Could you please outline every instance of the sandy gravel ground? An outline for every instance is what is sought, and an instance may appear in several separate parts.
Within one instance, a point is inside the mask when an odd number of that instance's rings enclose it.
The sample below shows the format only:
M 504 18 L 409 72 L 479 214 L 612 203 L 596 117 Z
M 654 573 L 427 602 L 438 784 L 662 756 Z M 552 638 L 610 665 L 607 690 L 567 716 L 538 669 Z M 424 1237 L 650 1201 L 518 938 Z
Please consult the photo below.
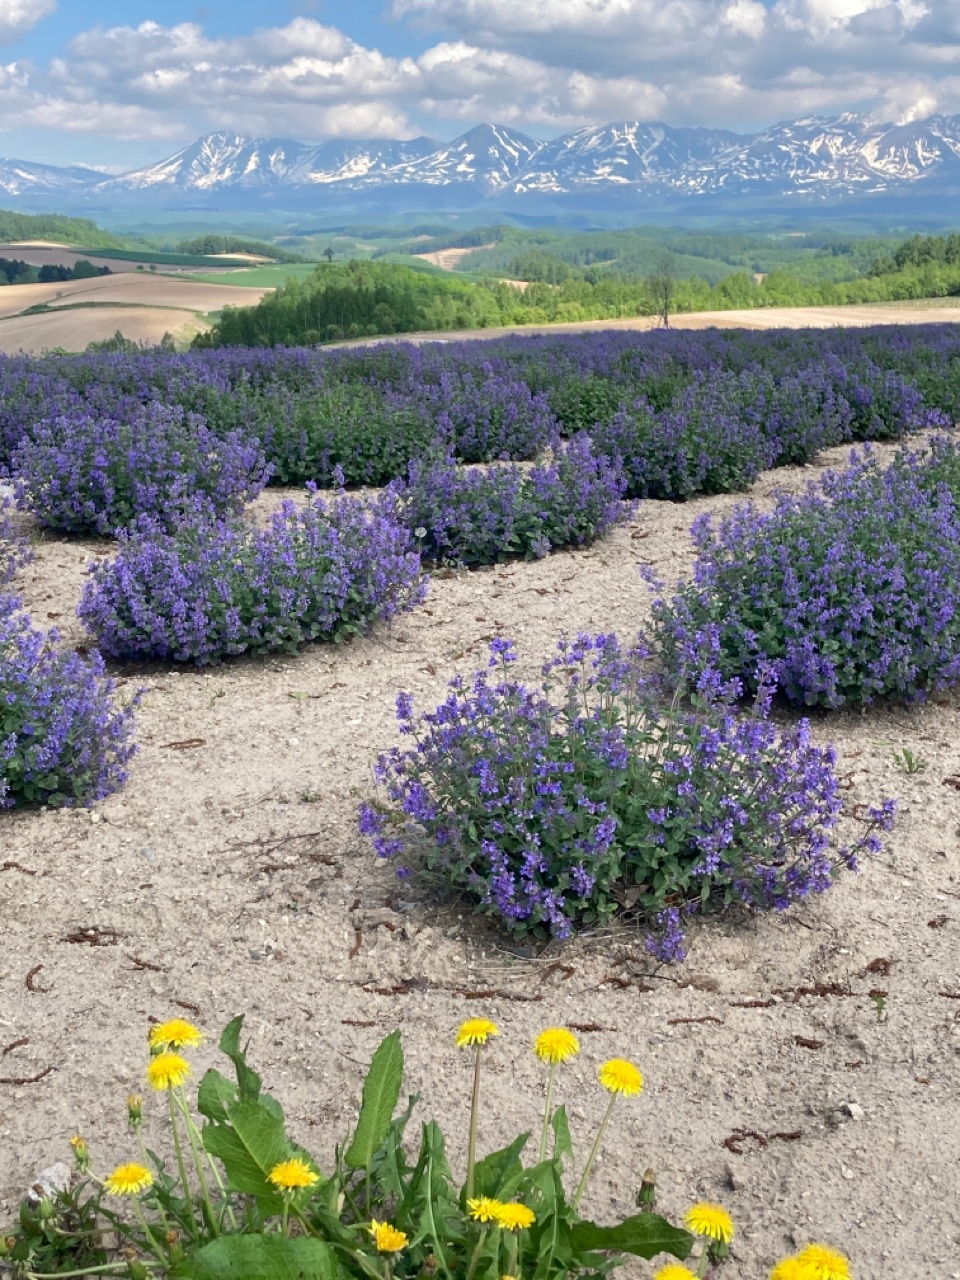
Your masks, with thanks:
M 954 694 L 913 709 L 890 706 L 816 720 L 816 739 L 838 743 L 850 810 L 894 793 L 904 809 L 885 854 L 823 896 L 781 916 L 715 919 L 696 926 L 686 966 L 649 975 L 638 933 L 629 925 L 520 958 L 464 907 L 439 906 L 398 885 L 355 832 L 354 814 L 376 752 L 395 743 L 394 693 L 411 689 L 422 709 L 437 705 L 450 674 L 483 665 L 492 633 L 514 636 L 532 673 L 564 629 L 615 629 L 628 637 L 648 614 L 648 597 L 636 567 L 649 562 L 671 581 L 690 567 L 689 523 L 699 511 L 728 509 L 736 498 L 711 498 L 680 505 L 648 503 L 611 538 L 586 551 L 435 580 L 427 604 L 393 626 L 342 648 L 315 646 L 296 656 L 234 661 L 214 671 L 127 671 L 122 688 L 146 685 L 137 755 L 126 790 L 90 811 L 21 813 L 0 818 L 0 1219 L 13 1211 L 18 1192 L 39 1169 L 64 1156 L 68 1137 L 79 1129 L 91 1140 L 98 1168 L 126 1154 L 124 1095 L 141 1084 L 148 1017 L 193 1016 L 214 1036 L 231 1015 L 246 1011 L 254 1061 L 288 1111 L 291 1133 L 325 1161 L 356 1115 L 361 1067 L 386 1031 L 403 1028 L 410 1086 L 450 1133 L 454 1165 L 463 1170 L 469 1069 L 451 1039 L 462 1018 L 483 1013 L 503 1027 L 490 1056 L 480 1140 L 487 1150 L 535 1121 L 545 1080 L 528 1047 L 538 1029 L 560 1022 L 581 1026 L 583 1054 L 561 1082 L 583 1159 L 606 1098 L 594 1080 L 597 1061 L 614 1054 L 635 1058 L 648 1080 L 643 1096 L 622 1106 L 585 1208 L 600 1220 L 629 1212 L 645 1167 L 658 1169 L 664 1211 L 679 1214 L 694 1196 L 721 1199 L 739 1225 L 728 1280 L 762 1280 L 777 1256 L 814 1238 L 848 1249 L 858 1280 L 920 1280 L 960 1276 L 960 1124 L 956 1106 L 960 1044 L 960 792 L 943 782 L 960 773 L 960 703 Z M 65 644 L 84 642 L 73 612 L 87 562 L 107 545 L 46 539 L 19 584 L 38 623 L 61 625 Z M 775 485 L 802 486 L 816 467 L 764 476 L 753 491 L 764 502 Z M 929 762 L 925 772 L 907 778 L 891 759 L 904 746 Z M 869 992 L 885 991 L 885 1021 Z

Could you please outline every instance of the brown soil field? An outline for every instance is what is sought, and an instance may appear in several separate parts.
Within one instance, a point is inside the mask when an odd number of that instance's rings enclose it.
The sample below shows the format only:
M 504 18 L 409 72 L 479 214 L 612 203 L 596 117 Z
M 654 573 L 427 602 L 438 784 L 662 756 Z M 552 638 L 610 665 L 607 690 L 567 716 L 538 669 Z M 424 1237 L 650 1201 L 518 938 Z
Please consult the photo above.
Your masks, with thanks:
M 137 262 L 103 257 L 90 253 L 78 252 L 75 246 L 59 246 L 41 242 L 25 242 L 0 244 L 0 256 L 19 259 L 33 266 L 58 265 L 73 267 L 79 260 L 85 260 L 96 266 L 108 266 L 113 273 L 123 273 L 136 272 Z
M 170 333 L 178 343 L 186 345 L 197 332 L 204 331 L 210 326 L 200 316 L 180 309 L 157 307 L 123 307 L 106 305 L 94 308 L 67 308 L 38 315 L 16 316 L 0 320 L 0 353 L 9 355 L 20 353 L 39 355 L 46 350 L 61 348 L 67 351 L 82 351 L 91 341 L 100 341 L 113 337 L 118 330 L 130 340 L 151 345 L 159 343 L 165 333 Z
M 468 255 L 481 249 L 490 249 L 496 246 L 492 243 L 466 248 L 454 248 L 412 255 L 447 271 L 453 271 L 459 262 Z
M 783 327 L 796 328 L 858 327 L 882 324 L 960 323 L 960 300 L 936 299 L 911 302 L 842 307 L 770 308 L 693 313 L 680 313 L 670 318 L 673 329 L 735 328 L 762 329 Z M 583 333 L 611 330 L 647 331 L 657 327 L 657 319 L 651 315 L 613 319 L 570 322 L 542 325 L 492 327 L 482 329 L 426 332 L 385 337 L 353 339 L 331 345 L 339 346 L 364 345 L 395 341 L 423 342 L 491 339 L 512 335 Z
M 83 1132 L 98 1172 L 131 1155 L 123 1099 L 142 1085 L 148 1020 L 190 1013 L 214 1038 L 230 1016 L 246 1012 L 252 1062 L 287 1110 L 291 1135 L 327 1163 L 356 1116 L 362 1067 L 385 1032 L 403 1029 L 410 1091 L 425 1095 L 415 1115 L 443 1123 L 455 1171 L 464 1171 L 470 1071 L 452 1038 L 461 1019 L 483 1014 L 502 1028 L 488 1055 L 479 1143 L 488 1151 L 536 1123 L 545 1081 L 529 1045 L 546 1025 L 579 1024 L 583 1054 L 562 1070 L 559 1086 L 582 1162 L 605 1105 L 595 1066 L 609 1055 L 633 1058 L 647 1077 L 644 1094 L 621 1105 L 584 1207 L 599 1222 L 630 1213 L 644 1169 L 656 1168 L 663 1212 L 676 1216 L 696 1197 L 723 1202 L 738 1226 L 724 1280 L 762 1280 L 778 1257 L 813 1238 L 849 1252 L 856 1280 L 944 1280 L 958 1274 L 960 991 L 960 793 L 943 783 L 960 773 L 960 692 L 947 692 L 920 706 L 886 705 L 814 718 L 814 740 L 837 744 L 846 813 L 894 794 L 903 810 L 883 853 L 828 891 L 781 915 L 731 915 L 694 924 L 687 964 L 653 973 L 636 926 L 624 922 L 530 957 L 478 922 L 466 904 L 440 906 L 418 887 L 401 888 L 355 831 L 356 803 L 371 792 L 374 755 L 396 744 L 395 692 L 410 690 L 422 711 L 442 700 L 448 677 L 484 665 L 491 633 L 517 640 L 523 677 L 534 677 L 562 632 L 614 630 L 629 638 L 649 615 L 649 596 L 637 568 L 649 563 L 672 585 L 691 568 L 690 522 L 700 513 L 730 511 L 739 495 L 672 503 L 642 502 L 629 523 L 595 546 L 531 562 L 436 576 L 426 606 L 356 642 L 200 669 L 120 671 L 122 692 L 147 687 L 137 729 L 140 747 L 124 791 L 89 810 L 4 814 L 0 882 L 0 1223 L 14 1214 L 18 1196 L 40 1169 L 68 1156 L 68 1137 Z M 87 564 L 110 545 L 43 536 L 16 585 L 40 625 L 56 622 L 67 645 L 86 642 L 74 612 Z M 843 465 L 847 450 L 833 450 L 816 465 L 765 474 L 750 495 L 765 506 L 778 486 L 798 491 L 827 464 Z M 928 763 L 912 777 L 895 767 L 893 752 L 906 747 Z M 148 1146 L 159 1140 L 162 1109 L 154 1095 L 146 1101 Z M 196 1078 L 218 1058 L 211 1043 L 196 1053 Z M 254 507 L 261 520 L 283 495 L 271 490 Z M 80 946 L 81 931 L 97 928 L 104 945 Z
M 185 280 L 149 273 L 125 273 L 65 283 L 15 285 L 0 289 L 0 352 L 10 355 L 20 351 L 36 353 L 59 346 L 69 350 L 83 350 L 89 342 L 112 336 L 118 330 L 135 341 L 158 342 L 166 331 L 184 339 L 208 325 L 199 317 L 227 306 L 254 306 L 270 289 L 232 286 Z M 41 303 L 57 310 L 24 317 L 23 311 Z

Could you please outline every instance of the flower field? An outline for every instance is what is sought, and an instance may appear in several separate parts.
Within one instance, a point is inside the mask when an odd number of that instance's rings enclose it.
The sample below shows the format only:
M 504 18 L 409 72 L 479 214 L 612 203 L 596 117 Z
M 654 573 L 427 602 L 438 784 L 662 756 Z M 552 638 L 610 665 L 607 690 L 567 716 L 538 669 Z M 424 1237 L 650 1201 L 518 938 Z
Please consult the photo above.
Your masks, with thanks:
M 0 643 L 4 706 L 0 993 L 0 1220 L 12 1215 L 20 1187 L 83 1132 L 105 1170 L 131 1159 L 113 1097 L 136 1089 L 143 1018 L 191 1017 L 212 1030 L 244 1011 L 258 1067 L 322 1172 L 356 1118 L 361 1070 L 385 1034 L 402 1027 L 409 1080 L 450 1135 L 466 1106 L 454 1043 L 435 1031 L 483 1014 L 506 1032 L 484 1049 L 493 1106 L 479 1114 L 479 1146 L 488 1152 L 529 1124 L 545 1085 L 524 1048 L 545 1025 L 571 1027 L 594 1060 L 637 1062 L 646 1089 L 618 1118 L 593 1170 L 584 1208 L 600 1224 L 630 1217 L 647 1167 L 657 1169 L 657 1211 L 678 1222 L 691 1202 L 726 1205 L 738 1230 L 718 1275 L 747 1280 L 819 1240 L 844 1248 L 857 1278 L 955 1270 L 956 1210 L 919 1229 L 931 1185 L 945 1195 L 956 1135 L 943 1123 L 955 1051 L 958 780 L 957 459 L 949 427 L 960 414 L 960 329 L 925 327 L 851 332 L 615 334 L 337 351 L 235 351 L 7 360 L 0 364 L 0 451 L 8 494 L 0 519 Z M 604 1115 L 594 1071 L 565 1065 L 565 1100 L 581 1160 Z M 877 1232 L 875 1214 L 894 1158 L 901 1170 L 898 1231 Z M 447 1152 L 459 1180 L 467 1153 L 458 1136 Z

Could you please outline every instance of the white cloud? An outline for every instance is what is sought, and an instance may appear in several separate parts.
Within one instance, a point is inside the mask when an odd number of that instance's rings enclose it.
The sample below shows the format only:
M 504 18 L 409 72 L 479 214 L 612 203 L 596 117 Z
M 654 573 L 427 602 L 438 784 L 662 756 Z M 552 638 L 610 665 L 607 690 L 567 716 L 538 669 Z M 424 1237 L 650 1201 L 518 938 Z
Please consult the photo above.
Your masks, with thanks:
M 673 123 L 759 128 L 781 117 L 859 109 L 906 122 L 933 111 L 960 111 L 960 0 L 592 0 L 393 0 L 394 16 L 444 28 L 444 37 L 413 56 L 390 56 L 308 16 L 233 37 L 212 37 L 199 22 L 147 23 L 85 30 L 43 68 L 17 60 L 0 69 L 0 128 L 40 127 L 67 133 L 182 142 L 212 128 L 311 139 L 335 136 L 450 136 L 453 124 L 499 121 L 541 133 L 609 120 L 661 118 Z M 50 11 L 54 0 L 0 0 L 0 34 Z
M 56 0 L 0 0 L 0 44 L 11 44 L 29 31 L 43 19 L 56 11 Z

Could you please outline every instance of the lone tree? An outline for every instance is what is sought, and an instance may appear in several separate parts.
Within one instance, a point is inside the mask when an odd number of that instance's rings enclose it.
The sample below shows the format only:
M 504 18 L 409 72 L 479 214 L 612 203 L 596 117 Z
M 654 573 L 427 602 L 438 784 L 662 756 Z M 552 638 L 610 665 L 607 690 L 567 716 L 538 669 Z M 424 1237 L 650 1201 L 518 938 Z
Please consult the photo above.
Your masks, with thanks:
M 676 281 L 669 257 L 664 255 L 647 278 L 646 282 L 653 307 L 653 311 L 662 327 L 669 327 L 669 317 L 676 290 Z
M 323 251 L 323 256 L 327 258 L 328 263 L 332 262 L 335 252 L 332 247 L 328 246 Z

